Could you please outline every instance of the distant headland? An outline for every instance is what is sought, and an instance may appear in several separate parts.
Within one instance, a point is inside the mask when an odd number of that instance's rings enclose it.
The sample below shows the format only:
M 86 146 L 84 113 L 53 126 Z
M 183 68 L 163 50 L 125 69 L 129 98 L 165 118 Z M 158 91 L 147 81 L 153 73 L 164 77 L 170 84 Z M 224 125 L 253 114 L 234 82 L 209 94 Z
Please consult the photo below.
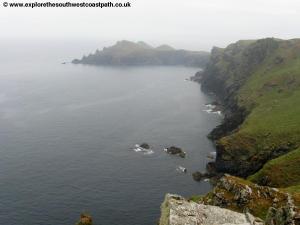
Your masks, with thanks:
M 209 61 L 210 53 L 203 51 L 198 51 L 178 50 L 168 45 L 161 45 L 157 47 L 154 47 L 144 42 L 133 42 L 124 40 L 122 41 L 118 41 L 115 45 L 108 47 L 104 47 L 102 51 L 96 50 L 96 52 L 88 55 L 89 56 L 84 56 L 80 59 L 74 59 L 71 63 L 78 64 L 105 65 L 132 66 L 155 65 L 177 65 L 199 67 L 203 67 Z

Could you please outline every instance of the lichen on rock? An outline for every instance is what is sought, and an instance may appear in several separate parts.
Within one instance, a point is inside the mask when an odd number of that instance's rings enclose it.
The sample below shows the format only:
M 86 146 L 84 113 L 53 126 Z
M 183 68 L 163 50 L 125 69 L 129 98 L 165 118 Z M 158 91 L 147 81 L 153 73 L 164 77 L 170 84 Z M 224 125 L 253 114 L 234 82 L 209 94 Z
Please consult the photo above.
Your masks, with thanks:
M 178 195 L 167 194 L 163 203 L 161 207 L 161 217 L 158 225 L 223 225 L 259 225 L 263 225 L 262 221 L 248 213 L 240 213 L 214 206 L 207 205 L 196 203 L 192 201 L 189 201 Z
M 249 181 L 228 175 L 224 175 L 219 181 L 213 190 L 201 199 L 200 203 L 218 206 L 240 212 L 248 211 L 255 216 L 265 220 L 268 225 L 298 224 L 296 222 L 300 211 L 296 204 L 294 204 L 293 196 L 282 190 L 265 186 L 260 186 Z

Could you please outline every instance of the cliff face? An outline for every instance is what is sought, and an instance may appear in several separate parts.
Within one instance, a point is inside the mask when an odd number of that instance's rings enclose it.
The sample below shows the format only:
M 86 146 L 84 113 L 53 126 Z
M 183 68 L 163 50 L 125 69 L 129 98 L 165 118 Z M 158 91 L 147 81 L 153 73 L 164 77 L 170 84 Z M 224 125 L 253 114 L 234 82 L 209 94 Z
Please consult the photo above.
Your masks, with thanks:
M 209 137 L 216 141 L 217 152 L 216 167 L 218 171 L 246 177 L 261 169 L 266 162 L 297 148 L 300 144 L 300 127 L 294 124 L 300 124 L 300 106 L 299 102 L 300 92 L 300 40 L 290 40 L 286 41 L 270 38 L 254 41 L 240 41 L 230 45 L 226 49 L 214 48 L 211 53 L 211 58 L 204 72 L 196 74 L 196 80 L 200 81 L 203 90 L 214 92 L 225 107 L 225 117 L 224 122 L 210 133 Z
M 167 45 L 162 45 L 156 48 L 153 47 L 143 42 L 138 42 L 136 43 L 128 41 L 120 41 L 111 47 L 105 48 L 101 51 L 97 50 L 95 53 L 85 56 L 81 59 L 76 59 L 71 62 L 77 64 L 107 65 L 130 66 L 155 65 L 177 65 L 192 66 L 201 67 L 205 66 L 209 59 L 209 52 L 199 51 L 201 52 L 182 50 L 176 50 L 171 47 Z

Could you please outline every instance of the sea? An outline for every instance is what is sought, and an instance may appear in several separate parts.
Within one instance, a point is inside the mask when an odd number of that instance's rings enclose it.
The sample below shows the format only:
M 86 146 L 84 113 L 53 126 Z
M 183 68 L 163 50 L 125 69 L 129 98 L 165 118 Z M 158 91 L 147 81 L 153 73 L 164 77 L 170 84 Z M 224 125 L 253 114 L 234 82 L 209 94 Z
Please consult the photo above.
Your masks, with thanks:
M 213 188 L 208 181 L 195 182 L 192 178 L 192 173 L 196 171 L 205 171 L 205 164 L 211 160 L 206 156 L 215 151 L 213 143 L 207 139 L 207 134 L 222 121 L 222 115 L 209 110 L 208 104 L 213 101 L 213 97 L 202 92 L 199 84 L 188 79 L 202 68 L 171 66 L 118 67 L 104 66 L 74 65 L 70 61 L 98 48 L 104 47 L 106 43 L 100 42 L 57 40 L 13 40 L 1 40 L 0 48 L 0 223 L 10 225 L 71 225 L 76 223 L 83 212 L 90 214 L 95 225 L 156 225 L 160 215 L 160 207 L 166 193 L 174 193 L 187 197 L 204 194 Z M 178 146 L 186 152 L 186 158 L 167 154 L 163 149 L 171 146 Z M 134 146 L 145 142 L 151 146 L 149 151 L 138 151 Z M 180 170 L 179 166 L 187 168 L 186 174 Z

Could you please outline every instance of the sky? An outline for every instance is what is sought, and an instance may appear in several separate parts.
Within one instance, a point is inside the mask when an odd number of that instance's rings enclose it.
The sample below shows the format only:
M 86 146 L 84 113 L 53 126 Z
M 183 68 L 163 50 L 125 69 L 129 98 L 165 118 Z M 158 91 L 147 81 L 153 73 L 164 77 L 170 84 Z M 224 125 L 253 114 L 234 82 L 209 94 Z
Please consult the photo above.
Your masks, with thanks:
M 119 40 L 145 41 L 155 46 L 164 43 L 172 45 L 177 48 L 182 48 L 198 50 L 210 50 L 212 46 L 224 47 L 230 43 L 243 39 L 255 39 L 267 37 L 275 37 L 285 39 L 300 38 L 299 22 L 300 18 L 300 0 L 294 0 L 129 0 L 132 6 L 128 8 L 26 8 L 11 8 L 2 6 L 5 0 L 1 0 L 0 13 L 0 39 L 26 39 L 73 40 L 97 40 L 113 42 Z M 6 0 L 9 2 L 26 2 L 25 0 Z M 112 0 L 112 2 L 127 2 L 128 0 Z M 87 2 L 99 2 L 94 0 L 83 0 Z M 68 0 L 74 2 L 77 0 Z M 46 2 L 50 0 L 42 0 Z

